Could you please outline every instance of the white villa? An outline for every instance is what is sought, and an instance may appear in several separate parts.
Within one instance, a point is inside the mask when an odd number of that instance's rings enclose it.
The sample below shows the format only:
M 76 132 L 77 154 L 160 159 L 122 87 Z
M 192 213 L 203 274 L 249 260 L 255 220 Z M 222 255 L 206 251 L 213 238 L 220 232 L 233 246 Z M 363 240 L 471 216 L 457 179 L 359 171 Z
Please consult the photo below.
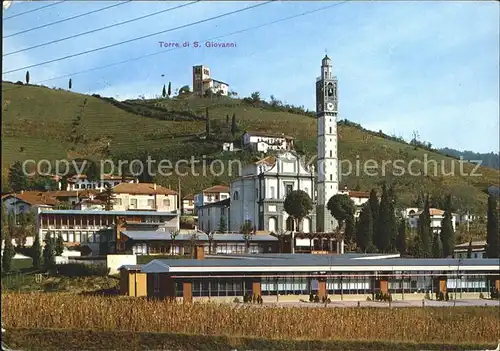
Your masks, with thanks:
M 246 131 L 242 137 L 242 143 L 244 148 L 250 148 L 260 152 L 266 153 L 270 150 L 280 151 L 293 150 L 293 137 L 287 135 L 281 134 L 270 133 L 255 131 Z
M 300 158 L 296 153 L 290 151 L 274 156 L 269 156 L 245 167 L 242 176 L 232 181 L 231 186 L 231 198 L 229 231 L 239 231 L 241 224 L 248 220 L 260 231 L 276 232 L 284 230 L 289 231 L 295 230 L 293 220 L 284 210 L 283 205 L 287 194 L 294 190 L 303 190 L 309 195 L 315 205 L 315 184 L 316 178 L 313 167 L 308 167 L 302 163 Z M 303 232 L 311 232 L 316 230 L 316 212 L 314 208 L 310 215 L 303 220 L 302 226 Z
M 138 179 L 133 177 L 125 177 L 109 175 L 103 175 L 100 180 L 88 180 L 86 175 L 76 175 L 68 179 L 66 191 L 73 191 L 78 190 L 91 189 L 100 191 L 104 191 L 108 187 L 113 187 L 118 185 L 123 182 L 128 183 L 138 183 Z
M 441 221 L 443 220 L 445 211 L 435 208 L 430 208 L 429 210 L 431 222 L 431 229 L 434 234 L 440 233 L 441 227 Z M 407 208 L 405 211 L 408 221 L 409 226 L 413 229 L 418 227 L 419 217 L 423 210 L 419 210 L 418 208 Z M 453 230 L 456 231 L 457 214 L 452 213 L 452 220 Z

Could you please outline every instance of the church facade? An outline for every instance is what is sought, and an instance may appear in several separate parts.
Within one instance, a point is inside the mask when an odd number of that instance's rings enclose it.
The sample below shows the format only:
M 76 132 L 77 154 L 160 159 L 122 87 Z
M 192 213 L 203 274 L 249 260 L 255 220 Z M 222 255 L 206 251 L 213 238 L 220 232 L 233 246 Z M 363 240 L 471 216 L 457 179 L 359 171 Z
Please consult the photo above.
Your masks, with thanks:
M 274 156 L 269 156 L 245 167 L 242 176 L 232 181 L 231 189 L 230 221 L 229 226 L 231 231 L 239 231 L 242 224 L 248 220 L 254 225 L 256 230 L 277 233 L 283 231 L 296 231 L 293 220 L 284 209 L 284 202 L 287 194 L 294 190 L 304 190 L 311 198 L 316 206 L 316 177 L 314 168 L 304 164 L 299 156 L 294 151 L 287 151 Z M 306 233 L 316 231 L 316 213 L 315 209 L 303 220 L 300 229 Z

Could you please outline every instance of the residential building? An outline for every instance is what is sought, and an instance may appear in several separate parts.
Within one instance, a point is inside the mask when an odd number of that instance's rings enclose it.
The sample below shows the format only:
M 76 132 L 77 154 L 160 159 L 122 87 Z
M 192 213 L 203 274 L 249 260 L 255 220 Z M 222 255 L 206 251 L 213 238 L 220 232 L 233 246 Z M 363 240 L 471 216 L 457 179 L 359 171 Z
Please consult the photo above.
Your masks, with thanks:
M 46 192 L 34 191 L 22 191 L 16 194 L 17 193 L 7 194 L 2 196 L 2 203 L 5 208 L 6 214 L 12 213 L 16 214 L 33 212 L 31 213 L 37 214 L 40 210 L 45 209 L 51 208 L 60 202 L 55 197 L 51 196 Z
M 256 131 L 246 131 L 242 136 L 242 141 L 243 147 L 248 149 L 252 149 L 259 152 L 266 153 L 271 150 L 278 151 L 284 151 L 293 149 L 293 137 L 287 135 L 281 134 L 271 133 Z
M 339 191 L 339 194 L 343 194 L 348 195 L 350 199 L 354 202 L 356 209 L 355 217 L 359 217 L 359 215 L 363 205 L 368 201 L 370 197 L 370 193 L 368 192 L 359 191 L 355 191 L 344 189 L 346 190 Z
M 204 251 L 202 247 L 195 251 L 196 260 L 162 259 L 154 260 L 144 265 L 121 266 L 121 291 L 122 295 L 180 299 L 188 303 L 201 298 L 211 297 L 220 301 L 232 301 L 235 297 L 258 295 L 266 302 L 274 302 L 282 295 L 286 295 L 288 300 L 297 302 L 308 298 L 310 294 L 317 295 L 320 299 L 328 297 L 333 301 L 342 299 L 362 301 L 373 300 L 377 294 L 390 294 L 394 300 L 424 300 L 428 295 L 433 296 L 438 293 L 452 297 L 481 299 L 481 295 L 489 297 L 494 288 L 500 289 L 500 267 L 496 259 L 406 259 L 393 255 L 361 254 L 329 255 L 316 255 L 312 254 L 294 255 L 259 254 L 228 256 L 223 259 L 204 259 Z M 456 266 L 460 266 L 461 277 L 457 279 Z M 135 274 L 140 274 L 142 279 L 135 279 Z M 141 285 L 130 289 L 138 281 Z
M 212 92 L 212 93 L 227 96 L 229 93 L 229 84 L 212 78 L 209 67 L 202 65 L 193 66 L 193 93 L 200 96 L 204 96 L 208 90 Z
M 62 204 L 66 204 L 69 206 L 76 206 L 80 202 L 85 199 L 94 199 L 99 192 L 99 190 L 89 190 L 83 189 L 85 190 L 59 191 L 54 191 L 46 192 L 47 195 L 55 198 Z
M 287 194 L 294 190 L 303 190 L 310 196 L 314 205 L 316 200 L 315 187 L 315 178 L 314 169 L 303 164 L 298 155 L 290 150 L 274 156 L 269 156 L 245 167 L 242 176 L 231 182 L 230 231 L 239 231 L 242 224 L 249 219 L 257 230 L 269 232 L 292 231 L 296 230 L 294 220 L 284 211 L 284 202 Z M 316 213 L 314 208 L 311 213 L 303 219 L 301 229 L 305 232 L 315 231 L 316 223 Z
M 68 179 L 67 184 L 67 191 L 70 191 L 86 189 L 91 189 L 101 191 L 105 190 L 108 187 L 112 187 L 120 184 L 121 183 L 138 183 L 138 179 L 134 177 L 125 177 L 109 175 L 103 175 L 100 180 L 89 180 L 86 175 L 76 175 Z
M 222 146 L 222 151 L 228 151 L 232 152 L 235 151 L 234 148 L 234 143 L 232 142 L 224 142 Z
M 194 203 L 196 209 L 207 204 L 220 201 L 226 199 L 230 197 L 230 187 L 223 185 L 216 185 L 203 190 L 202 192 L 194 196 Z
M 121 251 L 125 249 L 121 243 L 121 232 L 126 230 L 141 231 L 171 231 L 179 229 L 179 215 L 175 212 L 143 211 L 119 211 L 115 210 L 111 211 L 89 210 L 42 210 L 39 214 L 37 224 L 37 231 L 42 240 L 49 231 L 54 238 L 61 234 L 66 246 L 88 246 L 94 255 L 102 253 L 103 247 L 109 252 Z
M 226 232 L 229 230 L 230 212 L 229 214 L 230 202 L 230 198 L 220 201 L 207 204 L 198 208 L 198 228 L 202 231 L 206 233 L 213 232 Z M 221 218 L 224 222 L 225 228 L 220 228 Z
M 435 208 L 429 208 L 430 217 L 430 221 L 431 231 L 434 233 L 440 233 L 441 227 L 441 222 L 444 218 L 445 211 Z M 419 217 L 423 210 L 419 210 L 418 208 L 408 208 L 404 211 L 407 215 L 409 225 L 411 229 L 417 229 L 419 221 Z M 452 213 L 452 222 L 453 230 L 456 231 L 457 214 Z
M 194 204 L 194 196 L 193 194 L 189 194 L 185 196 L 184 196 L 182 200 L 182 206 L 181 213 L 184 215 L 189 215 L 194 214 L 195 205 Z
M 476 259 L 483 259 L 486 255 L 486 247 L 487 243 L 485 239 L 481 241 L 475 241 L 463 243 L 455 246 L 454 251 L 454 257 L 459 259 L 462 258 L 467 258 L 468 251 L 470 246 L 472 247 L 471 258 Z
M 139 210 L 177 213 L 179 212 L 178 205 L 177 192 L 154 183 L 122 183 L 112 188 L 115 195 L 115 201 L 113 209 L 118 211 Z

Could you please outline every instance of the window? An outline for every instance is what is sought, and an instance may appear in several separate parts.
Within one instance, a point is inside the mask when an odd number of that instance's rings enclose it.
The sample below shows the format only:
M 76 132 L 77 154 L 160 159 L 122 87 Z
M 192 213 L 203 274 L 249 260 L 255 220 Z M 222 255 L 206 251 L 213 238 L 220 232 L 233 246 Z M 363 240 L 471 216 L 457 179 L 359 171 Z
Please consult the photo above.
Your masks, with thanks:
M 91 189 L 92 188 L 92 184 L 87 184 L 87 189 Z
M 75 184 L 74 187 L 75 189 L 79 189 L 79 184 Z
M 333 157 L 332 152 L 332 150 L 330 150 L 329 154 L 330 152 L 330 157 Z
M 334 175 L 330 174 L 330 181 L 333 181 L 333 176 Z
M 155 273 L 153 276 L 153 292 L 155 293 L 159 293 L 160 289 L 160 278 L 159 274 Z
M 293 191 L 293 184 L 287 184 L 285 185 L 286 189 L 286 195 L 287 195 L 291 192 Z
M 164 199 L 163 202 L 163 206 L 165 207 L 169 207 L 170 205 L 170 199 Z
M 239 195 L 238 191 L 235 191 L 233 195 L 233 200 L 239 200 Z
M 329 134 L 332 134 L 332 127 L 329 127 Z
M 130 199 L 130 208 L 134 208 L 133 209 L 137 208 L 137 199 Z
M 304 192 L 308 194 L 309 195 L 308 189 L 306 186 L 304 189 Z
M 153 199 L 149 199 L 148 198 L 147 203 L 148 208 L 152 208 L 156 207 L 154 205 L 154 201 Z
M 115 204 L 119 206 L 123 205 L 122 204 L 122 199 L 120 198 L 116 198 L 115 200 Z

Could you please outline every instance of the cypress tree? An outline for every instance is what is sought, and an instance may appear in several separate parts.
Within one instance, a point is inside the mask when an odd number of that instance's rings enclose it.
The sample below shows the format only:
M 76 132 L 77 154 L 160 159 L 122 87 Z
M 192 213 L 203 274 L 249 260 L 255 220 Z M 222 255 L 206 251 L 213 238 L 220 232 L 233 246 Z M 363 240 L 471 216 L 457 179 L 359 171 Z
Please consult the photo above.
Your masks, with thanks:
M 27 175 L 24 173 L 22 165 L 20 161 L 15 161 L 9 169 L 8 178 L 8 183 L 11 189 L 15 192 L 19 192 L 22 190 L 26 190 L 28 186 L 28 182 Z
M 360 214 L 356 229 L 356 241 L 357 245 L 361 250 L 362 252 L 366 252 L 372 249 L 373 231 L 373 217 L 371 211 L 371 207 L 369 203 L 365 203 L 362 208 Z
M 33 267 L 37 270 L 41 268 L 42 264 L 42 251 L 40 239 L 40 235 L 39 234 L 35 232 L 35 237 L 34 242 L 32 247 L 32 251 Z
M 206 107 L 206 134 L 207 138 L 209 137 L 210 133 L 210 121 L 209 116 L 208 107 Z
M 162 97 L 165 98 L 167 94 L 166 90 L 166 86 L 164 84 L 163 86 L 162 93 Z
M 49 231 L 46 235 L 45 240 L 45 245 L 43 249 L 43 255 L 44 267 L 46 268 L 50 268 L 54 266 L 55 264 L 55 244 L 50 232 Z
M 487 243 L 486 254 L 487 258 L 500 258 L 500 238 L 498 217 L 497 200 L 494 194 L 490 194 L 488 198 L 487 224 Z
M 395 191 L 392 185 L 388 190 L 389 208 L 389 220 L 390 224 L 389 235 L 391 243 L 390 244 L 390 251 L 395 251 L 397 246 L 396 241 L 397 241 L 399 225 L 398 220 L 396 216 L 396 208 L 395 203 L 396 205 Z
M 171 95 L 171 82 L 169 82 L 168 87 L 167 95 L 170 97 Z
M 425 258 L 431 256 L 431 243 L 430 220 L 429 197 L 427 196 L 424 204 L 424 208 L 422 212 L 419 217 L 418 230 L 419 240 L 417 244 L 421 246 L 416 250 Z
M 345 223 L 345 229 L 344 233 L 345 239 L 348 243 L 352 243 L 355 242 L 356 238 L 356 225 L 355 221 L 354 214 L 351 214 L 346 218 Z
M 28 70 L 26 73 L 26 78 L 25 76 L 26 82 L 26 84 L 29 84 L 30 79 L 30 75 Z
M 70 77 L 68 85 L 69 86 L 69 90 L 73 89 L 72 88 L 72 80 Z
M 451 205 L 451 197 L 452 196 L 448 195 L 445 200 L 444 217 L 441 223 L 441 229 L 440 236 L 442 241 L 443 253 L 443 257 L 447 257 L 453 255 L 454 245 L 454 233 L 452 220 Z
M 376 190 L 372 189 L 370 193 L 370 197 L 369 198 L 368 203 L 370 207 L 370 211 L 372 216 L 372 229 L 373 227 L 372 244 L 376 244 L 376 240 L 375 236 L 377 235 L 378 228 L 379 206 L 379 201 Z
M 56 256 L 60 256 L 63 253 L 64 249 L 64 242 L 63 238 L 61 234 L 59 234 L 55 242 L 54 250 Z
M 237 129 L 236 118 L 235 113 L 233 113 L 232 118 L 231 129 L 231 133 L 233 137 L 235 137 Z
M 384 183 L 382 187 L 382 192 L 379 210 L 379 215 L 378 219 L 376 235 L 375 240 L 375 244 L 380 252 L 384 252 L 386 253 L 390 251 L 391 241 L 391 232 L 393 225 L 393 221 L 391 215 L 391 207 L 389 195 L 387 187 Z
M 4 248 L 2 256 L 2 268 L 4 272 L 10 272 L 12 269 L 12 261 L 15 255 L 15 252 L 14 247 L 12 243 L 12 239 L 11 235 L 10 230 L 9 230 L 5 232 L 4 239 Z
M 432 256 L 435 258 L 442 258 L 443 256 L 443 251 L 442 242 L 439 234 L 435 233 L 433 237 L 432 248 Z
M 405 218 L 402 218 L 399 223 L 398 233 L 396 243 L 396 248 L 401 255 L 405 254 L 407 249 L 406 246 L 406 237 L 407 223 Z

